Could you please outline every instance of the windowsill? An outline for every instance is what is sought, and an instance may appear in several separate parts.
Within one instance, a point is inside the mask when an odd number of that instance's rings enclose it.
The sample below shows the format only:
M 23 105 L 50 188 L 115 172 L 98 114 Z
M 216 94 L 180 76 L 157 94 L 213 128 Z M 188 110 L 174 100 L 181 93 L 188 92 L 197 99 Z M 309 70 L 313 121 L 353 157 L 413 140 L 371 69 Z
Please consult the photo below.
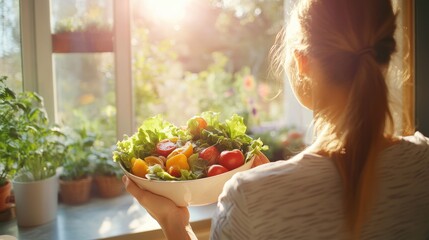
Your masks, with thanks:
M 58 208 L 57 217 L 54 221 L 40 226 L 29 228 L 18 227 L 15 219 L 5 222 L 0 222 L 0 233 L 14 236 L 21 240 L 32 239 L 55 239 L 59 240 L 92 239 L 99 239 L 103 238 L 114 239 L 148 239 L 162 239 L 163 235 L 157 222 L 128 194 L 124 194 L 120 196 L 112 199 L 92 198 L 89 203 L 77 206 L 72 206 L 60 204 Z M 216 204 L 212 204 L 207 206 L 195 207 L 190 207 L 191 223 L 197 235 L 208 236 L 208 232 L 210 228 L 211 218 L 216 208 Z

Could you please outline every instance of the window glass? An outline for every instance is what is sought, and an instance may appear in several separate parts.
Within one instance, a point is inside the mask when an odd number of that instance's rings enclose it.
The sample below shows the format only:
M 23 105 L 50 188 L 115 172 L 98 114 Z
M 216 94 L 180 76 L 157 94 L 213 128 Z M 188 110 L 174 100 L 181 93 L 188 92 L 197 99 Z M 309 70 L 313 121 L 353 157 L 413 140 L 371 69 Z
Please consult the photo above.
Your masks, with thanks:
M 283 23 L 283 0 L 265 1 L 237 1 L 161 0 L 157 1 L 145 0 L 132 0 L 132 37 L 133 77 L 135 116 L 137 126 L 146 118 L 160 113 L 175 124 L 184 124 L 189 117 L 207 110 L 216 111 L 227 117 L 235 113 L 243 116 L 249 127 L 259 127 L 263 125 L 277 126 L 282 120 L 284 115 L 283 100 L 284 102 L 283 79 L 274 77 L 270 72 L 269 52 L 276 35 Z
M 56 82 L 57 111 L 59 122 L 76 128 L 85 127 L 99 134 L 106 144 L 113 144 L 116 140 L 116 118 L 115 95 L 114 58 L 112 40 L 112 1 L 101 0 L 97 1 L 65 0 L 51 0 L 52 11 L 53 49 L 54 74 Z
M 19 9 L 19 0 L 0 0 L 0 75 L 9 77 L 6 84 L 15 91 L 22 91 L 22 79 L 21 56 L 21 49 L 20 45 L 21 43 Z

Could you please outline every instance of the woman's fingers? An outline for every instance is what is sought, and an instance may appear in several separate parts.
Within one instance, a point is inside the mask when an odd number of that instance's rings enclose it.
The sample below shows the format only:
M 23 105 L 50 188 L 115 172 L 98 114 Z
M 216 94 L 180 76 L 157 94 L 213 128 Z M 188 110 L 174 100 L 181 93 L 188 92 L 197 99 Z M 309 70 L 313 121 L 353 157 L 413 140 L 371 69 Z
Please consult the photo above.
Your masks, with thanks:
M 122 180 L 125 186 L 126 191 L 130 193 L 132 195 L 138 200 L 142 198 L 144 198 L 144 190 L 140 189 L 137 185 L 126 176 L 124 175 L 122 178 Z
M 173 219 L 181 222 L 187 224 L 189 221 L 189 213 L 187 208 L 183 207 L 177 207 L 173 201 L 169 199 L 155 194 L 149 191 L 140 188 L 131 180 L 127 176 L 123 176 L 122 180 L 123 180 L 126 189 L 131 195 L 135 197 L 138 202 L 145 208 L 150 215 L 162 225 L 165 225 L 165 222 L 172 219 L 171 216 L 174 216 Z
M 136 198 L 138 202 L 150 212 L 152 211 L 151 207 L 157 202 L 162 201 L 171 202 L 171 200 L 162 197 L 140 188 L 131 180 L 126 176 L 123 176 L 122 180 L 124 181 L 126 191 Z

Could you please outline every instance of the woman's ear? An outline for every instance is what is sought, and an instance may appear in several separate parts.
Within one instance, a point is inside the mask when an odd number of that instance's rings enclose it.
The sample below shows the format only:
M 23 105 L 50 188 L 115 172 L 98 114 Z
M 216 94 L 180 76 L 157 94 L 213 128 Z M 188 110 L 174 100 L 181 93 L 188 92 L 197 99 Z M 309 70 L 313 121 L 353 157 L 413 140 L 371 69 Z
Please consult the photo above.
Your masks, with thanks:
M 303 106 L 311 110 L 313 109 L 313 90 L 312 83 L 309 79 L 310 68 L 309 63 L 309 58 L 301 52 L 295 49 L 294 54 L 294 58 L 296 70 L 298 74 L 296 77 L 289 78 L 296 98 Z
M 294 58 L 295 62 L 299 75 L 304 75 L 305 77 L 308 73 L 308 57 L 301 52 L 302 51 L 295 50 L 294 53 Z

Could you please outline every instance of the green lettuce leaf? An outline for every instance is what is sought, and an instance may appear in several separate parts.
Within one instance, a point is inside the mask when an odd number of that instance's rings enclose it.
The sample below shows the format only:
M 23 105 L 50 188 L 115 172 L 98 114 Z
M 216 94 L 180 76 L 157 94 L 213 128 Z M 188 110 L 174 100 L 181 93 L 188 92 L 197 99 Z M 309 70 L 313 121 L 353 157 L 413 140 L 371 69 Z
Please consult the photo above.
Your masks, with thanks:
M 188 162 L 190 167 L 190 171 L 194 173 L 196 177 L 197 178 L 201 178 L 206 176 L 207 172 L 208 165 L 208 161 L 205 160 L 198 157 L 198 153 L 195 153 L 188 158 Z
M 113 159 L 118 162 L 121 162 L 126 169 L 129 170 L 131 169 L 131 159 L 135 157 L 143 159 L 148 156 L 152 155 L 155 150 L 157 143 L 162 140 L 168 138 L 175 136 L 183 138 L 189 138 L 188 134 L 183 130 L 177 127 L 171 123 L 163 119 L 161 115 L 158 115 L 153 117 L 149 118 L 143 122 L 136 133 L 130 137 L 125 135 L 123 140 L 118 142 L 116 151 L 114 151 L 113 155 Z
M 220 113 L 209 111 L 205 112 L 204 111 L 201 115 L 202 118 L 206 121 L 208 126 L 211 126 L 218 129 L 219 123 L 220 125 L 219 118 Z
M 229 136 L 233 139 L 238 138 L 236 137 L 244 136 L 246 133 L 247 128 L 244 123 L 243 118 L 239 116 L 236 114 L 235 114 L 229 119 L 228 119 L 225 121 L 227 129 L 229 133 Z
M 179 178 L 177 178 L 171 175 L 167 172 L 158 164 L 157 164 L 150 167 L 149 166 L 149 171 L 147 175 L 146 173 L 146 178 L 150 179 L 151 180 L 170 180 L 168 181 L 175 180 L 179 180 Z

